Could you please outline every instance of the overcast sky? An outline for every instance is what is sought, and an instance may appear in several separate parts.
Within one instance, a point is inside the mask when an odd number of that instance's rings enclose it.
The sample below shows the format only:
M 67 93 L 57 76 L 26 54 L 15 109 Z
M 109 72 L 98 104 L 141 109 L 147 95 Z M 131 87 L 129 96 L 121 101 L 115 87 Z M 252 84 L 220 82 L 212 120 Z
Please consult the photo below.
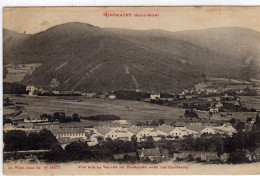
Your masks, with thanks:
M 3 23 L 4 28 L 13 30 L 22 33 L 26 33 L 33 34 L 45 30 L 54 25 L 77 21 L 90 24 L 101 27 L 124 28 L 140 30 L 155 29 L 160 29 L 172 31 L 177 31 L 201 29 L 221 27 L 244 27 L 260 31 L 260 7 L 55 7 L 46 7 L 44 8 L 4 8 Z M 159 13 L 159 17 L 106 17 L 102 14 L 106 12 L 111 13 Z

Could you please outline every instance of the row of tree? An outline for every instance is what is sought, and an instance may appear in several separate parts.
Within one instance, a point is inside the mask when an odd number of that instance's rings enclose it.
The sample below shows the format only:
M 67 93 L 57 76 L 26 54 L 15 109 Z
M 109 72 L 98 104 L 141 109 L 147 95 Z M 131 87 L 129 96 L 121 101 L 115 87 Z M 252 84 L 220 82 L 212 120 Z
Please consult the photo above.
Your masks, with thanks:
M 185 117 L 190 118 L 198 118 L 199 117 L 197 113 L 196 114 L 195 110 L 191 109 L 186 109 L 184 115 Z
M 252 123 L 253 118 L 247 118 L 246 122 L 242 122 L 240 119 L 236 119 L 234 118 L 230 119 L 230 122 L 233 127 L 236 128 L 237 131 L 242 131 L 246 129 L 247 130 L 248 131 L 260 131 L 260 118 L 258 112 L 255 119 L 255 121 L 256 122 Z M 246 128 L 248 125 L 250 128 L 251 129 L 247 129 Z
M 49 114 L 49 115 L 45 113 L 40 116 L 41 119 L 48 119 L 49 122 L 53 122 L 58 121 L 61 123 L 66 122 L 71 122 L 73 121 L 80 122 L 80 120 L 79 115 L 75 113 L 71 116 L 65 116 L 67 115 L 63 112 L 56 112 L 52 115 Z
M 136 137 L 132 137 L 132 141 L 112 140 L 108 137 L 105 141 L 102 137 L 99 140 L 100 144 L 99 144 L 95 146 L 88 146 L 88 144 L 84 142 L 80 141 L 76 141 L 71 143 L 65 147 L 65 149 L 58 145 L 53 145 L 51 149 L 51 151 L 47 156 L 46 158 L 50 161 L 83 161 L 81 160 L 88 161 L 96 161 L 94 162 L 103 161 L 115 161 L 114 156 L 114 154 L 122 154 L 126 153 L 137 152 L 137 141 Z
M 40 133 L 32 132 L 27 135 L 28 134 L 24 131 L 18 130 L 14 130 L 8 131 L 3 133 L 4 149 L 4 151 L 12 152 L 16 151 L 27 150 L 34 150 L 47 149 L 51 149 L 51 146 L 54 144 L 59 144 L 58 140 L 56 138 L 49 130 L 45 129 L 44 129 L 39 132 Z

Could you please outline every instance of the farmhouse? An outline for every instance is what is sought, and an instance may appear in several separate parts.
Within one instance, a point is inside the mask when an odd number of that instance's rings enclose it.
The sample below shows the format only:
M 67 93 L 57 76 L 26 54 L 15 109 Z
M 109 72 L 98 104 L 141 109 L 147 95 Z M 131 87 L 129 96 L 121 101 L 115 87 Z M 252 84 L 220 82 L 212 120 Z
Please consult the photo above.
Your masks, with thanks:
M 186 125 L 187 129 L 189 129 L 198 133 L 202 131 L 200 130 L 203 130 L 206 126 L 204 124 L 200 123 L 189 123 L 188 125 L 187 123 L 187 127 Z
M 9 131 L 13 130 L 17 130 L 20 129 L 10 123 L 6 123 L 3 127 L 3 131 Z
M 140 152 L 140 153 L 139 157 L 141 162 L 148 160 L 151 161 L 155 161 L 159 162 L 163 159 L 162 158 L 159 148 L 144 149 L 144 147 Z
M 174 127 L 172 126 L 166 125 L 162 125 L 157 128 L 157 134 L 159 135 L 166 136 L 170 136 L 174 137 L 183 138 L 183 136 L 189 136 L 187 135 L 197 136 L 199 132 L 198 129 L 201 129 L 201 126 L 200 128 L 198 127 L 195 131 L 194 129 L 196 128 L 188 129 L 187 127 L 183 126 Z
M 116 99 L 116 94 L 110 94 L 108 98 L 111 99 Z
M 197 152 L 197 153 L 194 157 L 194 159 L 198 159 L 198 158 L 202 161 L 209 161 L 207 162 L 212 161 L 219 160 L 219 158 L 217 154 L 217 152 Z
M 169 135 L 173 136 L 174 137 L 183 138 L 184 136 L 193 135 L 197 135 L 197 132 L 192 130 L 190 130 L 185 127 L 175 127 L 170 133 L 169 131 Z
M 37 91 L 40 90 L 36 87 L 31 85 L 32 86 L 26 86 L 26 91 L 28 91 L 28 94 L 29 96 L 33 96 L 37 95 Z
M 55 124 L 48 125 L 36 124 L 34 127 L 35 130 L 39 132 L 40 131 L 43 129 L 48 129 L 49 130 L 56 129 L 60 129 L 60 126 L 58 125 L 53 125 Z
M 101 136 L 105 138 L 110 137 L 108 134 L 111 130 L 109 127 L 105 126 L 96 126 L 94 129 L 94 134 Z
M 158 136 L 157 131 L 156 129 L 152 128 L 148 128 L 138 127 L 134 125 L 130 127 L 129 126 L 128 130 L 133 137 L 134 134 L 137 138 L 137 142 L 138 140 L 139 142 L 143 140 L 145 140 L 145 138 L 150 136 L 154 137 Z
M 137 138 L 137 139 L 139 142 L 143 140 L 147 137 L 152 136 L 154 137 L 157 136 L 157 130 L 153 128 L 148 128 L 138 127 L 134 125 L 128 128 L 116 127 L 98 126 L 94 128 L 94 131 L 92 136 L 100 136 L 104 138 L 104 139 L 109 138 L 110 138 L 113 140 L 117 139 L 129 141 L 131 140 L 131 137 L 135 135 Z
M 26 128 L 22 128 L 18 126 L 16 126 L 10 123 L 6 123 L 3 127 L 3 131 L 5 132 L 9 131 L 18 130 L 26 132 L 26 133 L 37 132 L 36 130 L 31 127 Z
M 228 136 L 232 136 L 234 132 L 235 133 L 236 133 L 236 129 L 235 128 L 231 126 L 226 126 L 224 123 L 222 126 L 214 127 L 214 128 L 216 132 L 216 133 L 221 134 L 227 134 Z
M 173 159 L 174 160 L 185 160 L 185 159 L 189 160 L 189 159 L 191 160 L 196 159 L 194 160 L 208 161 L 206 162 L 212 161 L 219 160 L 219 158 L 217 154 L 217 152 L 207 152 L 191 151 L 182 151 L 179 153 L 175 153 Z
M 174 153 L 173 159 L 174 161 L 178 160 L 176 161 L 190 158 L 192 158 L 192 155 L 194 155 L 194 151 L 192 154 L 192 152 L 182 151 L 179 153 Z
M 95 96 L 97 94 L 95 93 L 81 93 L 82 96 L 87 96 L 85 97 L 91 98 Z
M 72 139 L 75 138 L 81 138 L 86 139 L 85 130 L 84 128 L 52 128 L 54 129 L 50 129 L 50 130 L 57 139 L 64 138 L 64 137 Z
M 46 118 L 38 119 L 40 118 L 32 118 L 28 117 L 24 119 L 24 123 L 35 123 L 48 122 L 48 119 Z
M 210 108 L 210 113 L 218 113 L 219 111 L 219 109 L 217 108 Z
M 160 99 L 160 93 L 151 93 L 150 95 L 150 99 L 153 100 Z
M 200 133 L 203 134 L 216 134 L 217 133 L 215 129 L 213 127 L 209 126 L 205 127 L 203 130 L 202 129 Z
M 55 95 L 60 95 L 61 93 L 62 92 L 55 90 L 57 91 L 54 90 L 51 92 Z
M 126 129 L 128 128 L 116 127 L 111 127 L 111 131 L 107 133 L 106 137 L 109 137 L 113 140 L 118 139 L 123 140 L 130 141 L 132 136 L 133 136 L 133 133 L 130 132 Z
M 160 125 L 157 129 L 157 134 L 161 136 L 168 136 L 170 132 L 174 130 L 174 127 L 173 126 L 162 124 L 164 125 Z
M 170 133 L 169 131 L 169 135 L 172 135 L 170 136 L 181 138 L 185 135 L 187 135 L 186 132 L 186 127 L 175 127 Z
M 223 104 L 219 102 L 215 105 L 216 108 L 220 108 L 223 107 Z

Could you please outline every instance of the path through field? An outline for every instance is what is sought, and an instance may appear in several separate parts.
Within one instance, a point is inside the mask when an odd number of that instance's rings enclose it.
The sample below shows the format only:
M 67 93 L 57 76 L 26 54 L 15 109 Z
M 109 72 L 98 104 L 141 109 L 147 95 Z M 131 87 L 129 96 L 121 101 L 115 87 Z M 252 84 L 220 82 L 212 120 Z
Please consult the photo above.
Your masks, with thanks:
M 139 85 L 137 80 L 134 75 L 130 74 L 128 65 L 126 63 L 125 65 L 125 73 L 129 75 L 131 75 L 131 77 L 135 86 L 135 89 L 139 89 Z
M 86 80 L 86 78 L 89 74 L 93 72 L 97 69 L 103 65 L 103 63 L 101 63 L 97 65 L 91 69 L 87 72 L 86 73 L 81 79 L 80 77 L 80 80 L 73 86 L 72 91 L 73 92 L 79 85 L 85 78 Z

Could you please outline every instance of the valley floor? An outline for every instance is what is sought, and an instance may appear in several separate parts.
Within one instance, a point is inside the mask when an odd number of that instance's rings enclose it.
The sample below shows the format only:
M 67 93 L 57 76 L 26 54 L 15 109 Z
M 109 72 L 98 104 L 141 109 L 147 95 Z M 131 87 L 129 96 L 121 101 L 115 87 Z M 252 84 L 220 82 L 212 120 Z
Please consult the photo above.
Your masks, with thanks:
M 11 101 L 15 103 L 15 107 L 19 106 L 21 113 L 15 116 L 12 120 L 22 120 L 27 117 L 40 117 L 44 113 L 48 114 L 52 114 L 55 112 L 63 112 L 67 115 L 70 116 L 76 112 L 79 116 L 85 117 L 95 115 L 104 115 L 106 114 L 119 116 L 123 120 L 127 120 L 133 123 L 138 122 L 154 121 L 152 120 L 164 119 L 167 124 L 174 121 L 183 121 L 188 119 L 183 117 L 185 109 L 172 107 L 173 106 L 165 106 L 137 101 L 124 100 L 114 99 L 115 100 L 96 98 L 89 98 L 82 96 L 28 96 L 20 97 L 8 94 L 3 97 L 8 97 Z M 236 112 L 228 113 L 222 112 L 221 114 L 225 115 L 225 117 L 221 117 L 220 114 L 213 114 L 211 120 L 221 121 L 222 120 L 229 120 L 234 117 L 239 119 L 244 120 L 250 117 L 254 118 L 256 114 L 255 112 Z M 82 125 L 97 125 L 101 125 L 105 122 L 97 122 L 85 120 L 82 119 L 81 122 L 74 122 L 68 123 L 71 127 L 79 123 Z M 5 106 L 2 114 L 6 114 L 14 112 L 14 106 Z M 209 115 L 207 111 L 197 111 L 199 117 L 204 119 L 208 119 Z M 254 97 L 254 100 L 259 100 L 260 100 L 258 97 Z M 248 102 L 243 101 L 244 105 Z M 259 102 L 257 101 L 255 104 L 259 104 Z

